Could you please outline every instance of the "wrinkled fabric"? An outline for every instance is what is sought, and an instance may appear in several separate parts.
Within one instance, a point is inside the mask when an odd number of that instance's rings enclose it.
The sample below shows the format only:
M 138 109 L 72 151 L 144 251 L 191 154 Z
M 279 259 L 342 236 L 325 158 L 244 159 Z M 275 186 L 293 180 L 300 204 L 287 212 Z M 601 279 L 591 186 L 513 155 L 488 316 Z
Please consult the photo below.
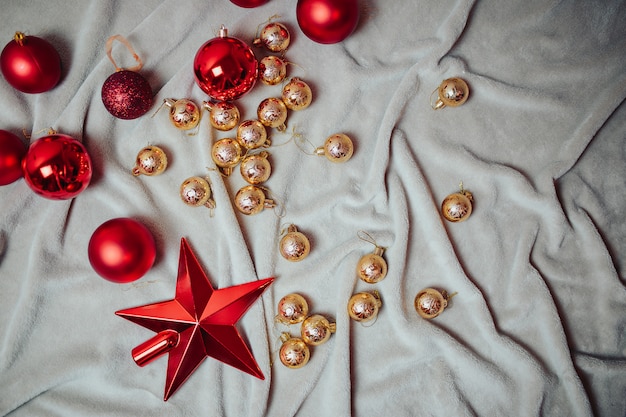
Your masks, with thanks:
M 272 0 L 260 7 L 245 10 L 228 1 L 38 1 L 4 3 L 0 17 L 0 38 L 8 43 L 16 30 L 48 40 L 60 53 L 63 66 L 61 83 L 49 92 L 29 96 L 0 81 L 0 128 L 35 140 L 51 128 L 81 140 L 93 158 L 94 174 L 90 186 L 74 200 L 51 201 L 34 194 L 22 179 L 0 188 L 0 415 L 12 416 L 448 416 L 626 416 L 626 262 L 626 226 L 623 209 L 626 186 L 626 4 L 622 1 L 361 1 L 358 29 L 340 44 L 323 45 L 311 41 L 298 29 L 295 1 Z M 195 52 L 225 24 L 230 36 L 252 43 L 259 26 L 275 15 L 291 32 L 288 75 L 301 77 L 311 86 L 314 98 L 308 109 L 289 113 L 286 132 L 270 131 L 272 176 L 264 185 L 279 207 L 247 217 L 234 210 L 232 198 L 245 183 L 237 169 L 228 178 L 220 175 L 210 157 L 211 143 L 235 133 L 212 130 L 205 116 L 195 136 L 176 129 L 168 120 L 166 109 L 157 110 L 165 98 L 190 98 L 199 104 L 208 98 L 196 84 L 192 68 Z M 277 280 L 236 324 L 266 377 L 263 381 L 208 357 L 168 402 L 163 401 L 167 357 L 136 367 L 129 352 L 154 334 L 113 314 L 118 310 L 174 298 L 180 238 L 187 238 L 214 287 L 222 288 L 272 276 Z M 92 232 L 101 224 L 115 217 L 131 217 L 144 223 L 156 237 L 157 262 L 143 278 L 131 284 L 116 284 L 100 278 L 88 263 L 87 248 Z M 135 120 L 115 120 L 102 105 L 99 89 L 115 69 L 104 50 L 107 39 L 117 33 L 127 38 L 144 62 L 140 72 L 152 86 L 156 102 L 147 114 Z M 311 310 L 336 322 L 337 331 L 326 344 L 312 347 L 310 363 L 297 370 L 285 368 L 278 360 L 282 331 L 297 336 L 301 327 L 275 322 L 279 298 L 294 291 L 306 297 Z M 389 266 L 385 280 L 369 285 L 356 277 L 355 264 L 375 247 L 359 237 L 362 230 L 374 238 Z M 191 176 L 209 177 L 216 204 L 213 217 L 208 209 L 185 206 L 178 195 L 181 182 Z M 431 109 L 432 90 L 449 77 L 462 77 L 470 87 L 469 101 L 456 108 Z M 378 290 L 383 304 L 376 320 L 363 325 L 349 320 L 345 306 L 353 293 Z M 440 217 L 440 202 L 461 183 L 475 198 L 470 219 L 452 224 Z M 443 313 L 432 321 L 420 318 L 414 308 L 415 294 L 429 286 L 456 293 Z M 131 176 L 135 154 L 147 144 L 163 147 L 170 164 L 162 176 Z M 356 151 L 348 163 L 334 164 L 312 153 L 332 133 L 345 133 L 353 139 Z M 279 256 L 278 241 L 290 223 L 311 240 L 311 254 L 295 264 Z M 258 85 L 236 102 L 244 119 L 256 119 L 256 107 L 264 98 L 280 96 L 281 86 Z M 120 68 L 136 65 L 124 45 L 115 44 L 112 52 Z M 270 54 L 254 47 L 257 58 Z

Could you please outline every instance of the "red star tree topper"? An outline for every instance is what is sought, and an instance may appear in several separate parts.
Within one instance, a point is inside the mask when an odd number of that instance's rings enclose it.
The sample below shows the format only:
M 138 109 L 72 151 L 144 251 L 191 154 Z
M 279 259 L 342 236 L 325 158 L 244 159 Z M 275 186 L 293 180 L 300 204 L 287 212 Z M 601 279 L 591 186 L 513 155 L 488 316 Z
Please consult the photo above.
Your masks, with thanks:
M 264 376 L 245 342 L 234 325 L 273 281 L 273 277 L 221 289 L 214 289 L 189 246 L 183 237 L 181 243 L 175 299 L 118 311 L 115 314 L 158 333 L 154 337 L 132 350 L 133 358 L 138 365 L 142 366 L 163 354 L 169 352 L 164 399 L 166 401 L 186 380 L 207 356 L 209 356 L 259 378 L 264 380 Z

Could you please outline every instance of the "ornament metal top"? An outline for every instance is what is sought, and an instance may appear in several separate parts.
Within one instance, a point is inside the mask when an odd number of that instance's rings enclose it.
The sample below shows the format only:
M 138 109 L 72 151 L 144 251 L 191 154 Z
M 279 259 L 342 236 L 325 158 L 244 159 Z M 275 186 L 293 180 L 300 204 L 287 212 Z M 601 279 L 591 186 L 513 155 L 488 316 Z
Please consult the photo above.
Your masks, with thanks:
M 236 38 L 228 36 L 227 29 L 222 25 L 219 36 L 208 41 L 199 48 L 194 59 L 193 68 L 198 86 L 214 100 L 225 101 L 237 99 L 252 89 L 258 77 L 258 62 L 250 46 Z

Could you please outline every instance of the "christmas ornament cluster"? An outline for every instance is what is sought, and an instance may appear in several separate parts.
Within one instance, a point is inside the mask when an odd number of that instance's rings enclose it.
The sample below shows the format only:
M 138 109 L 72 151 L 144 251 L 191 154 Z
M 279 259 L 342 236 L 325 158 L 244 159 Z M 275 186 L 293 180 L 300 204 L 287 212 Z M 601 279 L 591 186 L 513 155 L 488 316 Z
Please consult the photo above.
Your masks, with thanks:
M 231 136 L 213 141 L 210 152 L 216 170 L 225 178 L 230 177 L 238 165 L 240 177 L 248 184 L 236 191 L 231 203 L 242 215 L 254 215 L 277 205 L 272 193 L 265 185 L 272 173 L 270 154 L 272 132 L 286 134 L 289 113 L 307 109 L 313 101 L 312 88 L 300 77 L 287 77 L 289 62 L 284 56 L 292 41 L 287 26 L 271 19 L 262 25 L 251 45 L 229 34 L 223 25 L 218 35 L 200 46 L 193 60 L 195 83 L 209 98 L 199 105 L 189 98 L 165 98 L 153 117 L 162 109 L 167 109 L 169 121 L 177 130 L 194 135 L 206 113 L 211 127 L 221 132 L 232 132 Z M 273 281 L 274 277 L 222 289 L 213 288 L 185 238 L 181 242 L 175 299 L 118 311 L 118 315 L 154 331 L 156 335 L 132 350 L 133 359 L 140 367 L 169 352 L 164 399 L 168 399 L 208 355 L 258 378 L 265 377 L 234 325 Z M 18 135 L 0 129 L 0 185 L 8 185 L 22 178 L 36 194 L 51 200 L 65 200 L 77 197 L 89 185 L 92 175 L 92 161 L 86 147 L 76 138 L 51 130 L 26 147 Z M 129 283 L 141 278 L 152 268 L 157 256 L 155 240 L 147 226 L 132 218 L 116 218 L 103 223 L 93 232 L 88 245 L 88 259 L 94 271 L 104 279 L 117 283 Z M 103 105 L 112 116 L 122 120 L 133 120 L 143 116 L 155 105 L 152 89 L 141 73 L 143 62 L 128 41 L 120 35 L 114 35 L 106 42 L 106 53 L 116 70 L 103 82 L 100 94 Z M 6 81 L 17 90 L 29 94 L 45 93 L 58 85 L 61 75 L 61 59 L 53 46 L 43 39 L 17 32 L 0 57 L 1 70 Z M 300 325 L 299 334 L 293 337 L 288 329 L 280 332 L 281 345 L 278 354 L 281 363 L 292 370 L 306 365 L 311 356 L 311 347 L 325 344 L 338 329 L 333 320 L 320 314 L 309 314 L 309 303 L 300 293 L 289 293 L 277 305 L 276 323 L 286 326 Z M 298 24 L 303 33 L 313 41 L 324 44 L 341 42 L 353 32 L 358 22 L 358 0 L 298 0 L 296 8 Z M 357 277 L 368 286 L 377 284 L 387 276 L 388 266 L 383 256 L 385 251 L 367 232 L 358 232 L 358 238 L 374 245 L 374 250 L 362 256 L 355 267 Z M 346 302 L 346 312 L 353 321 L 369 326 L 374 324 L 383 305 L 379 290 L 369 288 L 352 295 Z M 189 206 L 210 208 L 212 216 L 217 206 L 208 177 L 195 175 L 182 180 L 179 191 L 181 201 Z M 129 174 L 136 177 L 161 175 L 167 170 L 168 156 L 160 146 L 150 145 L 139 150 Z M 461 78 L 448 78 L 432 93 L 430 106 L 435 110 L 462 105 L 468 99 L 469 87 Z M 311 251 L 310 241 L 293 223 L 282 232 L 278 248 L 282 257 L 289 262 L 303 262 Z M 333 133 L 318 147 L 312 146 L 311 154 L 325 157 L 333 163 L 345 163 L 353 156 L 353 140 L 343 133 Z M 452 296 L 444 290 L 426 287 L 415 296 L 414 307 L 422 318 L 433 319 L 443 312 Z M 465 221 L 472 212 L 472 194 L 461 186 L 460 191 L 445 198 L 441 206 L 442 217 L 451 222 Z M 276 87 L 278 94 L 258 102 L 256 117 L 243 118 L 236 102 L 253 89 L 257 82 Z M 122 42 L 137 63 L 133 68 L 120 68 L 112 57 L 114 41 Z M 264 4 L 269 0 L 230 0 L 240 7 L 256 7 Z M 264 53 L 261 59 L 257 58 L 253 46 Z M 292 139 L 299 140 L 304 136 L 294 131 Z

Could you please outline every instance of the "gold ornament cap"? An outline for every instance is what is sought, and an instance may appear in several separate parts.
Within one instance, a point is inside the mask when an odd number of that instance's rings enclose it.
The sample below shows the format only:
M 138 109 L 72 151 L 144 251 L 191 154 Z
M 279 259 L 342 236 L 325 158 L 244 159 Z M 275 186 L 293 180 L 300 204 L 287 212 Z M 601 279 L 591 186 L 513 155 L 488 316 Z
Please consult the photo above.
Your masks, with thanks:
M 293 324 L 302 323 L 308 315 L 309 309 L 307 301 L 302 295 L 296 293 L 292 293 L 283 297 L 278 304 L 278 313 L 275 320 L 285 324 Z
M 336 163 L 342 163 L 347 161 L 353 156 L 354 147 L 351 139 L 346 135 L 342 133 L 336 133 L 327 138 L 323 146 L 316 149 L 315 153 L 320 156 L 325 156 L 330 161 Z
M 319 314 L 315 314 L 308 317 L 302 322 L 301 333 L 301 337 L 304 342 L 310 345 L 319 345 L 325 343 L 336 330 L 336 324 L 331 322 L 325 317 Z
M 377 291 L 372 293 L 368 292 L 362 292 L 355 294 L 349 299 L 347 307 L 348 314 L 350 318 L 358 322 L 367 322 L 376 318 L 378 314 L 379 310 L 382 306 L 382 301 Z
M 306 343 L 300 338 L 291 337 L 287 332 L 281 334 L 281 341 L 283 342 L 279 351 L 279 359 L 284 366 L 294 369 L 300 368 L 307 364 L 310 358 L 310 350 Z
M 159 146 L 148 146 L 139 151 L 136 157 L 135 166 L 132 170 L 132 174 L 135 176 L 143 175 L 150 176 L 158 175 L 165 171 L 168 163 L 166 154 Z
M 280 239 L 279 249 L 282 257 L 291 262 L 298 262 L 303 260 L 309 255 L 311 246 L 308 238 L 302 233 L 298 231 L 295 225 L 291 224 L 288 228 L 286 234 Z
M 448 78 L 441 83 L 439 87 L 435 90 L 431 96 L 431 107 L 435 110 L 443 108 L 447 106 L 452 107 L 456 107 L 465 103 L 469 95 L 469 88 L 466 82 L 460 78 Z M 437 100 L 432 104 L 432 97 L 436 92 L 438 95 Z

